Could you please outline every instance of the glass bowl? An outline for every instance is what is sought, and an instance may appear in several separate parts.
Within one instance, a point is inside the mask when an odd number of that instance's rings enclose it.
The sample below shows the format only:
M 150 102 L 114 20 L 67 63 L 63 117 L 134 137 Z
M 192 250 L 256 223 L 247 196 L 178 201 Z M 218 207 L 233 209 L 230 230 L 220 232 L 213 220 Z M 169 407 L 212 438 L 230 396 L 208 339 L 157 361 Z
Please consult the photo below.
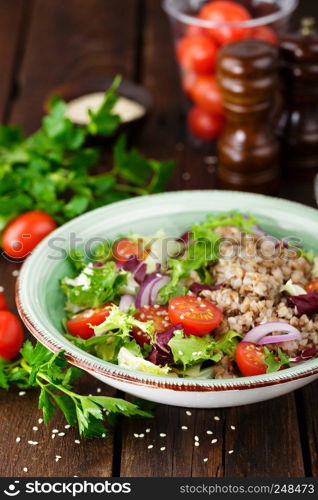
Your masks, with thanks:
M 186 98 L 187 123 L 192 137 L 199 139 L 198 143 L 213 143 L 222 132 L 224 120 L 222 98 L 215 77 L 215 70 L 218 51 L 223 46 L 244 39 L 257 39 L 279 46 L 279 35 L 287 30 L 291 15 L 298 5 L 298 0 L 196 0 L 163 0 L 163 7 L 171 21 L 177 60 L 180 70 L 182 89 Z M 221 10 L 222 20 L 215 13 L 215 9 Z M 208 10 L 213 4 L 214 14 Z

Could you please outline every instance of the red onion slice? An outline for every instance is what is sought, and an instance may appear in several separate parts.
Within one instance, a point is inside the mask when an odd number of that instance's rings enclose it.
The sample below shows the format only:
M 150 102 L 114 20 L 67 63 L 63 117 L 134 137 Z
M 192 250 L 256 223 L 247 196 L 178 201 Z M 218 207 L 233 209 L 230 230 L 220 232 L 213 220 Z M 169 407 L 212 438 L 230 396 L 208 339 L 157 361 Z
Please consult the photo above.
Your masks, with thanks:
M 134 305 L 134 299 L 131 295 L 127 294 L 125 295 L 123 295 L 120 300 L 119 307 L 123 312 L 127 312 L 130 308 L 130 307 Z
M 293 326 L 283 322 L 268 322 L 263 324 L 259 325 L 251 330 L 247 333 L 243 340 L 245 342 L 250 342 L 261 345 L 265 344 L 283 342 L 300 339 L 301 335 L 299 331 Z M 274 331 L 287 332 L 283 335 L 267 336 Z
M 157 273 L 152 273 L 147 276 L 141 285 L 137 294 L 135 303 L 137 308 L 141 308 L 145 306 L 150 305 L 151 301 L 151 294 L 152 288 L 155 282 L 159 281 L 161 279 L 162 275 Z
M 159 292 L 170 280 L 170 278 L 168 276 L 164 275 L 162 277 L 158 278 L 158 280 L 153 283 L 150 294 L 150 302 L 151 304 L 155 304 Z

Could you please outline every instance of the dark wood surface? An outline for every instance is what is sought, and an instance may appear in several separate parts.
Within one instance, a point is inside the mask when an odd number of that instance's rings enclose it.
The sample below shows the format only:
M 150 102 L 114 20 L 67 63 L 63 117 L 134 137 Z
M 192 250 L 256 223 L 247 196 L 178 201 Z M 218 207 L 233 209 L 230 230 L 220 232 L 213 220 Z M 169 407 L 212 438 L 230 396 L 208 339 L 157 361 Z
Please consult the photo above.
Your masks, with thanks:
M 222 410 L 192 410 L 189 416 L 184 409 L 158 405 L 153 421 L 122 419 L 115 430 L 113 439 L 75 442 L 78 437 L 75 430 L 64 430 L 65 423 L 59 415 L 47 428 L 36 422 L 41 415 L 37 408 L 37 391 L 19 397 L 18 391 L 0 391 L 0 476 L 146 476 L 285 477 L 318 476 L 318 382 L 305 389 L 275 400 L 245 407 Z M 0 117 L 3 122 L 22 125 L 27 133 L 33 132 L 40 124 L 44 99 L 56 86 L 91 76 L 110 76 L 119 73 L 146 86 L 154 96 L 154 111 L 148 125 L 137 145 L 147 154 L 160 158 L 176 157 L 179 167 L 170 185 L 170 189 L 215 188 L 214 168 L 206 164 L 206 155 L 192 147 L 186 137 L 182 112 L 182 100 L 168 23 L 158 0 L 39 0 L 0 0 Z M 314 205 L 312 178 L 300 176 L 294 179 L 287 177 L 280 189 L 280 196 Z M 2 259 L 0 263 L 0 285 L 4 287 L 14 312 L 14 277 L 11 273 L 19 267 Z M 104 394 L 115 394 L 113 390 L 87 376 L 81 380 L 79 388 L 83 393 L 95 392 L 99 386 Z M 298 15 L 318 13 L 318 6 L 310 0 L 301 0 Z M 59 429 L 66 436 L 51 438 L 51 429 Z M 195 434 L 200 436 L 200 448 L 193 445 Z M 39 446 L 28 445 L 27 440 L 39 441 Z M 133 437 L 143 432 L 144 438 Z M 207 429 L 213 431 L 213 435 L 206 434 Z M 218 440 L 212 445 L 211 438 Z M 36 425 L 40 430 L 31 430 Z M 19 435 L 21 442 L 15 443 Z

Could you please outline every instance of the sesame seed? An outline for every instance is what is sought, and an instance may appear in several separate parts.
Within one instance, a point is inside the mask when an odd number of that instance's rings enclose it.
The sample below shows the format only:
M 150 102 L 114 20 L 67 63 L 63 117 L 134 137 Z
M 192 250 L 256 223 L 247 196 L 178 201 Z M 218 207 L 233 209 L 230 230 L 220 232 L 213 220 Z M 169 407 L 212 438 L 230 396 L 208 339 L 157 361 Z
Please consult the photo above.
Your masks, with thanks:
M 209 430 L 208 431 L 207 429 L 206 434 L 211 435 L 213 434 L 213 431 Z
M 66 429 L 68 429 L 72 426 L 68 424 L 63 427 Z
M 203 462 L 207 462 L 208 460 L 207 456 L 206 458 L 203 459 Z
M 148 444 L 148 449 L 152 449 L 153 447 L 153 445 L 151 443 L 149 446 Z
M 66 435 L 65 434 L 64 432 L 60 432 L 59 434 L 58 432 L 58 436 L 62 437 Z
M 43 423 L 43 419 L 41 418 L 39 418 L 38 421 L 39 424 L 42 424 Z
M 16 440 L 17 444 L 18 443 L 21 441 L 21 437 L 17 437 Z
M 75 440 L 74 443 L 79 444 L 80 444 L 80 440 Z
M 32 430 L 33 428 L 33 431 L 38 431 L 38 427 L 37 426 L 33 426 Z
M 136 433 L 134 433 L 134 437 L 137 438 L 140 436 Z
M 237 428 L 233 425 L 230 426 L 231 430 L 235 430 Z
M 52 432 L 54 434 L 58 433 L 60 431 L 56 429 L 53 429 Z
M 24 467 L 23 470 L 23 472 L 28 472 L 28 468 L 26 467 Z
M 187 410 L 186 413 L 187 416 L 188 414 L 188 417 L 191 417 L 192 414 L 190 410 Z
M 166 437 L 166 433 L 160 433 L 159 436 L 162 437 Z
M 3 286 L 0 286 L 0 292 L 3 293 L 5 289 L 4 288 Z
M 25 391 L 20 391 L 19 394 L 19 396 L 23 396 L 27 394 L 26 393 Z
M 234 452 L 234 450 L 229 450 L 228 454 L 233 454 Z
M 13 277 L 17 277 L 19 274 L 19 270 L 14 270 L 13 269 L 12 274 Z
M 166 449 L 166 447 L 162 447 L 161 446 L 160 451 L 165 451 Z
M 144 438 L 145 435 L 142 433 L 140 435 L 139 433 L 139 438 Z
M 220 421 L 220 417 L 216 416 L 214 418 L 215 421 Z
M 217 443 L 218 440 L 216 439 L 212 439 L 211 443 L 213 444 Z
M 211 165 L 211 164 L 213 165 L 217 163 L 217 157 L 215 156 L 207 156 L 204 158 L 204 162 L 207 164 Z
M 199 441 L 199 437 L 198 436 L 194 436 L 194 439 L 195 441 Z
M 56 455 L 55 460 L 57 462 L 63 457 Z
M 186 426 L 181 426 L 181 430 L 188 430 L 188 427 Z
M 105 438 L 106 437 L 106 433 L 103 433 L 102 436 L 102 438 Z
M 182 176 L 183 180 L 187 181 L 190 180 L 191 176 L 189 172 L 184 172 Z
M 102 391 L 102 390 L 99 386 L 96 391 L 97 393 L 101 393 Z
M 201 446 L 199 445 L 201 444 L 197 441 L 193 444 L 197 447 Z
M 148 433 L 152 430 L 149 428 L 148 428 L 144 431 L 147 433 Z
M 178 351 L 178 353 L 181 357 L 183 354 L 183 352 L 182 351 Z
M 55 434 L 52 434 L 51 438 L 54 439 L 55 438 Z
M 29 439 L 28 444 L 33 445 L 35 446 L 39 444 L 37 441 L 34 441 L 30 440 Z

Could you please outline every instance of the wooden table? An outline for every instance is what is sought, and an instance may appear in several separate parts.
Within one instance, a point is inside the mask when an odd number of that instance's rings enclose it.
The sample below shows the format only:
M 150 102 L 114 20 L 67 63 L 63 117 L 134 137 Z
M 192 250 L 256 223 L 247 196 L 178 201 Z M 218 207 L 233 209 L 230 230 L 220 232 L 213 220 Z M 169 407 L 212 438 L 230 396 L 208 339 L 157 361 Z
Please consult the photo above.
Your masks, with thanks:
M 113 439 L 95 441 L 83 440 L 76 445 L 77 433 L 73 430 L 65 430 L 63 418 L 58 415 L 48 427 L 36 423 L 41 414 L 37 409 L 37 391 L 19 397 L 18 391 L 0 391 L 0 475 L 5 476 L 157 476 L 298 477 L 318 475 L 318 382 L 304 389 L 275 400 L 245 407 L 221 410 L 193 410 L 189 416 L 184 409 L 162 406 L 157 407 L 155 419 L 151 421 L 122 419 L 115 430 Z M 2 122 L 22 125 L 29 134 L 39 126 L 44 98 L 55 86 L 92 75 L 96 76 L 121 74 L 146 86 L 153 93 L 155 108 L 151 120 L 138 145 L 145 153 L 160 158 L 175 157 L 180 165 L 170 185 L 170 189 L 213 188 L 215 184 L 214 171 L 204 160 L 205 155 L 188 145 L 181 111 L 182 101 L 168 23 L 158 0 L 0 0 L 0 118 Z M 281 196 L 313 205 L 311 179 L 288 180 L 281 187 Z M 14 277 L 11 273 L 19 267 L 2 259 L 0 263 L 0 285 L 4 286 L 14 311 Z M 102 385 L 87 375 L 80 383 L 80 391 L 94 392 Z M 301 13 L 318 14 L 318 6 L 309 0 L 301 0 Z M 50 438 L 53 428 L 65 433 L 64 437 Z M 201 437 L 201 447 L 193 447 L 195 434 Z M 205 430 L 212 430 L 216 443 L 211 445 L 211 436 Z M 114 394 L 113 390 L 103 386 L 102 393 Z M 28 440 L 39 441 L 38 447 L 27 444 Z M 145 438 L 134 438 L 135 433 L 145 433 Z M 31 430 L 36 425 L 40 430 Z M 15 443 L 19 435 L 21 442 Z

